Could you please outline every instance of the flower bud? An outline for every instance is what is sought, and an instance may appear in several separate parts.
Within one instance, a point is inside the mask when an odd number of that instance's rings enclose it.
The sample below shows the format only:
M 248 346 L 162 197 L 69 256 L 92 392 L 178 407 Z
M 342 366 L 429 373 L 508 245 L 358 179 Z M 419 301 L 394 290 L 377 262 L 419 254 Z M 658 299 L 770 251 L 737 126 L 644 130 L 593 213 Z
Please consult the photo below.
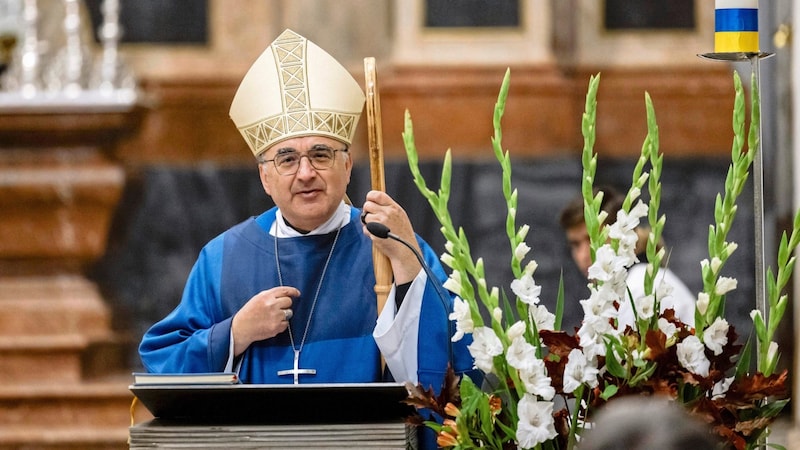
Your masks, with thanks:
M 501 322 L 503 316 L 502 309 L 498 307 L 497 307 L 493 309 L 492 315 L 493 319 L 498 322 Z
M 526 325 L 524 321 L 516 321 L 512 326 L 508 328 L 506 334 L 509 340 L 512 341 L 516 338 L 523 336 L 526 329 Z
M 528 275 L 532 276 L 538 267 L 538 263 L 534 260 L 531 260 L 526 266 L 524 270 L 524 273 Z
M 530 229 L 529 225 L 525 224 L 517 231 L 516 238 L 522 241 L 525 239 Z
M 451 268 L 455 267 L 454 266 L 455 258 L 454 260 L 453 256 L 448 253 L 444 253 L 440 256 L 440 261 L 441 259 L 442 263 Z
M 457 295 L 461 296 L 462 289 L 461 284 L 461 279 L 460 272 L 456 271 L 453 271 L 448 279 L 444 282 L 443 287 L 453 293 Z
M 735 278 L 725 277 L 720 277 L 717 281 L 715 288 L 715 294 L 720 295 L 724 295 L 730 291 L 736 289 L 737 285 L 737 281 Z
M 446 414 L 452 417 L 458 417 L 460 414 L 460 410 L 453 403 L 449 402 L 445 405 L 445 406 L 444 410 Z
M 725 248 L 724 248 L 723 252 L 726 256 L 730 256 L 738 247 L 738 244 L 734 242 L 730 242 L 732 243 L 727 243 Z
M 699 292 L 696 307 L 697 311 L 702 315 L 706 314 L 709 304 L 710 298 L 708 294 L 704 292 Z
M 514 251 L 514 256 L 516 260 L 521 261 L 522 261 L 530 250 L 530 247 L 525 244 L 525 242 L 520 242 Z
M 719 270 L 722 264 L 722 262 L 720 258 L 715 256 L 712 259 L 710 266 L 713 273 L 716 274 Z
M 769 346 L 767 354 L 767 361 L 771 362 L 773 361 L 777 358 L 778 346 L 777 342 L 773 341 L 771 341 L 769 345 Z

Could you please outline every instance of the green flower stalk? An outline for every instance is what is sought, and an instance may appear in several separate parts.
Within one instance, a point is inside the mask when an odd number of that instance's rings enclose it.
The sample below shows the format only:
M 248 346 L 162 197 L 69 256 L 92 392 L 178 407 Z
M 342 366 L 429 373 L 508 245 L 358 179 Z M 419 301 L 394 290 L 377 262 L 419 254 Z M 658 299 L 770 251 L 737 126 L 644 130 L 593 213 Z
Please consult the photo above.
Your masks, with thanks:
M 593 187 L 597 166 L 597 156 L 594 152 L 594 145 L 596 138 L 596 125 L 597 91 L 599 87 L 600 75 L 590 77 L 585 103 L 585 110 L 582 116 L 581 128 L 584 141 L 582 156 L 583 173 L 582 177 L 581 190 L 584 201 L 584 216 L 587 232 L 590 238 L 592 260 L 595 260 L 595 251 L 607 240 L 607 230 L 605 236 L 601 234 L 601 223 L 605 221 L 606 215 L 600 209 L 603 194 L 599 193 L 595 195 L 593 191 Z
M 702 339 L 704 329 L 716 319 L 724 314 L 724 304 L 725 294 L 734 286 L 729 283 L 729 279 L 720 276 L 721 271 L 728 259 L 738 246 L 734 243 L 728 242 L 727 238 L 737 211 L 737 200 L 744 187 L 757 151 L 760 120 L 759 94 L 756 77 L 752 77 L 751 84 L 753 98 L 747 151 L 743 151 L 744 147 L 746 104 L 741 79 L 738 72 L 734 72 L 735 101 L 734 99 L 733 125 L 734 137 L 731 154 L 732 163 L 729 167 L 725 183 L 724 196 L 717 195 L 715 205 L 715 224 L 709 226 L 708 245 L 709 259 L 702 262 L 703 291 L 699 296 L 694 320 L 698 338 Z
M 451 151 L 447 150 L 444 160 L 439 191 L 435 192 L 428 188 L 420 170 L 410 114 L 406 111 L 403 138 L 411 172 L 417 187 L 428 202 L 441 225 L 441 231 L 446 240 L 446 253 L 441 260 L 453 270 L 446 286 L 469 305 L 471 318 L 476 329 L 485 325 L 480 313 L 482 309 L 488 311 L 491 318 L 491 328 L 501 341 L 505 352 L 511 343 L 506 322 L 515 319 L 500 307 L 500 288 L 487 286 L 482 258 L 473 261 L 468 240 L 462 228 L 455 229 L 448 208 L 452 166 Z M 507 207 L 506 230 L 511 249 L 511 268 L 516 279 L 526 274 L 531 275 L 535 268 L 535 262 L 523 268 L 522 262 L 530 249 L 524 242 L 530 227 L 526 226 L 516 227 L 517 191 L 512 189 L 510 154 L 502 149 L 502 136 L 501 123 L 510 81 L 510 69 L 505 75 L 494 111 L 494 134 L 491 140 L 495 155 L 501 166 L 503 175 L 503 193 Z M 517 400 L 525 394 L 525 386 L 519 377 L 518 371 L 508 366 L 502 355 L 494 358 L 497 384 L 496 390 Z M 484 427 L 492 423 L 486 411 L 487 406 L 480 403 L 463 409 L 459 418 L 461 428 L 465 422 L 477 420 Z M 517 311 L 526 325 L 526 335 L 533 336 L 537 334 L 534 321 L 527 313 L 524 304 L 517 299 Z M 510 418 L 508 423 L 517 423 L 515 400 L 507 404 L 503 412 Z M 514 439 L 514 430 L 508 430 L 508 439 Z M 490 432 L 484 439 L 495 439 Z
M 653 295 L 655 299 L 654 311 L 660 311 L 660 301 L 655 296 L 655 280 L 664 257 L 664 250 L 658 247 L 666 220 L 665 216 L 658 217 L 661 197 L 661 185 L 660 180 L 663 163 L 663 155 L 659 154 L 659 137 L 655 111 L 650 95 L 645 93 L 648 131 L 632 174 L 631 185 L 624 199 L 620 210 L 626 214 L 630 213 L 646 184 L 650 195 L 648 207 L 648 221 L 650 230 L 646 249 L 648 265 L 644 280 L 644 295 Z M 620 248 L 619 239 L 609 239 L 611 225 L 618 217 L 608 217 L 599 208 L 603 193 L 594 194 L 593 186 L 596 168 L 596 156 L 593 152 L 593 148 L 596 113 L 596 94 L 599 75 L 590 79 L 583 122 L 584 137 L 582 191 L 584 198 L 584 216 L 590 238 L 593 260 L 599 248 L 609 242 L 616 253 Z M 644 361 L 640 356 L 647 347 L 646 340 L 640 339 L 632 349 L 625 340 L 612 335 L 606 335 L 606 369 L 624 383 L 633 386 L 647 380 L 657 366 L 653 361 Z M 647 320 L 639 318 L 634 300 L 629 293 L 627 301 L 632 302 L 632 308 L 639 335 L 644 337 L 648 330 L 657 330 L 659 314 L 654 314 Z M 605 400 L 617 392 L 618 386 L 609 384 L 601 395 Z M 602 282 L 590 281 L 598 287 Z M 649 162 L 650 172 L 644 171 Z
M 757 370 L 767 376 L 772 375 L 775 371 L 780 355 L 777 350 L 777 345 L 773 340 L 775 334 L 788 305 L 788 296 L 782 293 L 792 274 L 796 258 L 793 254 L 800 243 L 800 211 L 798 211 L 794 218 L 791 236 L 787 240 L 787 233 L 782 233 L 778 254 L 777 266 L 778 270 L 777 277 L 770 267 L 767 272 L 767 296 L 769 307 L 767 324 L 763 323 L 765 319 L 757 309 L 750 313 L 754 323 L 755 332 L 759 343 L 759 355 L 757 365 Z

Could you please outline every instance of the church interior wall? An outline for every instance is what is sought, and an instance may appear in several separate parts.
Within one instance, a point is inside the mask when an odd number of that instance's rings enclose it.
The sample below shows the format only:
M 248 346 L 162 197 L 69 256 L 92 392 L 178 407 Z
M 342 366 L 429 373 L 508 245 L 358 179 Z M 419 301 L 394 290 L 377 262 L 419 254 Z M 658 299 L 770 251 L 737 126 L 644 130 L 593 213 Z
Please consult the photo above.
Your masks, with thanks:
M 233 2 L 229 8 L 217 0 L 209 2 L 210 37 L 207 46 L 195 47 L 148 44 L 123 45 L 123 49 L 139 78 L 150 108 L 138 136 L 123 145 L 118 155 L 130 165 L 202 161 L 245 162 L 249 156 L 227 116 L 230 99 L 249 64 L 279 31 L 288 26 L 312 39 L 342 60 L 358 80 L 363 78 L 362 57 L 375 55 L 379 68 L 386 158 L 404 158 L 401 137 L 405 109 L 413 115 L 422 158 L 439 159 L 448 146 L 458 158 L 486 159 L 492 109 L 506 68 L 511 68 L 511 90 L 505 118 L 505 140 L 509 149 L 521 158 L 575 156 L 581 147 L 579 121 L 589 75 L 602 74 L 597 150 L 601 156 L 634 156 L 639 153 L 643 131 L 644 91 L 652 96 L 663 128 L 662 142 L 668 158 L 691 155 L 726 156 L 729 144 L 729 133 L 706 131 L 728 129 L 732 88 L 730 66 L 702 61 L 694 55 L 712 43 L 708 13 L 701 15 L 696 33 L 599 33 L 598 2 L 573 2 L 573 10 L 551 5 L 570 2 L 523 1 L 521 31 L 478 32 L 463 29 L 426 31 L 419 20 L 422 0 L 328 2 Z M 643 40 L 654 42 L 656 60 L 635 58 L 641 49 L 632 44 Z M 358 142 L 366 144 L 366 134 L 361 126 Z M 563 31 L 564 23 L 577 23 L 573 30 Z M 440 117 L 448 117 L 446 128 L 441 126 Z
M 253 157 L 228 116 L 229 105 L 245 71 L 275 36 L 288 27 L 306 36 L 342 61 L 358 80 L 363 80 L 363 57 L 375 56 L 378 65 L 388 192 L 406 206 L 419 233 L 437 249 L 444 245 L 434 218 L 411 182 L 401 136 L 405 111 L 410 111 L 423 168 L 430 184 L 437 184 L 444 152 L 451 148 L 454 160 L 454 195 L 450 210 L 476 243 L 475 253 L 484 256 L 495 284 L 507 285 L 505 246 L 499 239 L 506 213 L 500 209 L 499 171 L 491 148 L 492 112 L 505 71 L 511 69 L 511 86 L 503 122 L 503 146 L 510 151 L 520 195 L 519 223 L 530 223 L 533 254 L 540 266 L 536 279 L 551 299 L 563 269 L 569 302 L 578 301 L 585 283 L 572 265 L 557 219 L 558 209 L 580 191 L 582 137 L 579 125 L 590 75 L 601 74 L 595 150 L 601 160 L 597 180 L 624 188 L 646 132 L 644 94 L 649 93 L 655 105 L 665 162 L 662 212 L 668 216 L 664 236 L 673 248 L 670 265 L 696 293 L 701 287 L 700 266 L 716 194 L 722 191 L 732 142 L 733 66 L 698 59 L 697 54 L 713 49 L 713 15 L 707 0 L 694 0 L 696 26 L 691 30 L 603 30 L 602 3 L 595 0 L 520 0 L 519 27 L 499 30 L 452 29 L 430 30 L 423 25 L 425 0 L 206 0 L 208 39 L 202 43 L 123 42 L 119 50 L 138 80 L 140 104 L 133 116 L 114 124 L 67 116 L 49 140 L 40 138 L 44 121 L 19 118 L 30 141 L 23 142 L 8 120 L 0 125 L 0 178 L 17 180 L 29 169 L 37 172 L 20 186 L 0 185 L 0 207 L 15 214 L 0 225 L 0 269 L 5 276 L 78 273 L 100 286 L 103 300 L 113 312 L 113 326 L 128 337 L 123 373 L 139 367 L 134 347 L 145 328 L 177 304 L 184 282 L 201 246 L 224 229 L 272 205 L 259 184 Z M 742 244 L 729 270 L 739 281 L 732 322 L 746 329 L 752 296 L 753 253 Z M 368 188 L 367 140 L 363 117 L 353 147 L 356 166 L 348 194 L 357 207 Z M 752 234 L 751 206 L 743 203 L 734 226 L 737 239 L 746 243 Z M 784 364 L 792 352 L 791 337 L 784 337 Z M 567 324 L 578 322 L 577 309 L 567 313 Z M 20 239 L 20 228 L 39 239 Z M 75 143 L 75 136 L 85 136 L 87 143 Z M 78 182 L 96 166 L 100 170 Z M 64 199 L 67 191 L 81 195 Z M 743 198 L 753 193 L 749 184 Z

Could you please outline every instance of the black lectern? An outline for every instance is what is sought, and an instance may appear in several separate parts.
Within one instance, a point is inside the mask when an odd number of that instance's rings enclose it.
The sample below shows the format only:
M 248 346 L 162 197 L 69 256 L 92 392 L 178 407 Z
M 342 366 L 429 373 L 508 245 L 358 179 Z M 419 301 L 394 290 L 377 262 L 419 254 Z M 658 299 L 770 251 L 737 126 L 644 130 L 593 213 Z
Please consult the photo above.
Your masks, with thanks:
M 365 383 L 356 384 L 256 385 L 241 384 L 217 385 L 131 385 L 130 389 L 154 416 L 153 420 L 131 426 L 129 440 L 131 449 L 239 448 L 243 449 L 300 448 L 346 449 L 363 448 L 398 449 L 417 449 L 416 430 L 405 423 L 405 419 L 414 412 L 414 408 L 401 402 L 408 396 L 403 385 L 395 383 Z

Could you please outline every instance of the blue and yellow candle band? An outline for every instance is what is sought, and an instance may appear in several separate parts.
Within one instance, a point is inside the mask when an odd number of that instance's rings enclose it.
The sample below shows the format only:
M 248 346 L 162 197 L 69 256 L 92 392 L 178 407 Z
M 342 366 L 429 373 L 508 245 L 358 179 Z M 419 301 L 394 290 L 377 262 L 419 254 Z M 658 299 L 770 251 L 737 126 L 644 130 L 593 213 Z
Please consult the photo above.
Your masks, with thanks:
M 738 52 L 759 52 L 758 21 L 758 0 L 716 0 L 715 21 L 715 52 L 719 53 Z

